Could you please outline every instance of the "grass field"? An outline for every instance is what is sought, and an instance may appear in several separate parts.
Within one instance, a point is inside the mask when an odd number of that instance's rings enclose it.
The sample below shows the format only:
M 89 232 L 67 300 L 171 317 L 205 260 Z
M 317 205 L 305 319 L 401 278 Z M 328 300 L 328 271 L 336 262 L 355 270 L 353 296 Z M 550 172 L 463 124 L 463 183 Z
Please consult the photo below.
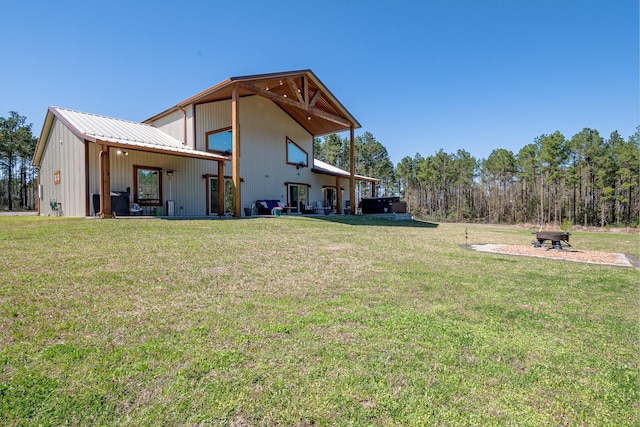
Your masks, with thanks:
M 0 217 L 0 423 L 4 425 L 190 425 L 217 426 L 292 425 L 558 425 L 631 426 L 639 423 L 639 270 L 475 252 L 463 245 L 485 243 L 530 244 L 531 231 L 516 227 L 392 222 L 355 217 L 302 218 L 290 217 L 241 220 L 84 219 Z M 573 248 L 640 254 L 638 235 L 576 232 L 571 237 Z

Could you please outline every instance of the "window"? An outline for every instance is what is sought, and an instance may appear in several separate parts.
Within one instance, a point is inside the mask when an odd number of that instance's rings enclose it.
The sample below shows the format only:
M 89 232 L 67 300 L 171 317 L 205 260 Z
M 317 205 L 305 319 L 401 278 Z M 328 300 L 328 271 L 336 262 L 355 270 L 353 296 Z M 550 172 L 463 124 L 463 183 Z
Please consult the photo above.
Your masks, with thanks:
M 214 131 L 206 133 L 206 141 L 207 145 L 206 147 L 207 151 L 214 152 L 226 155 L 232 155 L 232 132 L 231 127 L 228 127 Z
M 161 168 L 141 166 L 134 166 L 134 186 L 136 190 L 134 197 L 134 201 L 140 205 L 155 206 L 162 206 Z
M 286 139 L 287 145 L 287 163 L 296 165 L 301 166 L 308 166 L 308 153 L 305 151 L 293 141 L 287 137 Z

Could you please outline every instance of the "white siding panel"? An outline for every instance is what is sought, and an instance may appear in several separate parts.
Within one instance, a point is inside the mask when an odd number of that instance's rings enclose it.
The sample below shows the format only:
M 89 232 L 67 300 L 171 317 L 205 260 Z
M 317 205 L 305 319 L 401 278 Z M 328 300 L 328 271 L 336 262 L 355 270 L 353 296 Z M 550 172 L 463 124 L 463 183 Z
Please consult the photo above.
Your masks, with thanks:
M 43 196 L 41 202 L 41 215 L 47 215 L 54 214 L 49 203 L 54 199 L 61 204 L 64 216 L 85 216 L 86 187 L 85 182 L 85 142 L 78 138 L 58 120 L 55 118 L 46 146 L 40 170 L 40 182 L 43 188 Z M 60 170 L 60 184 L 54 184 L 54 173 Z
M 155 121 L 149 124 L 159 129 L 168 134 L 174 138 L 184 143 L 184 113 L 181 111 L 176 111 Z M 188 133 L 190 131 L 188 127 L 187 129 Z

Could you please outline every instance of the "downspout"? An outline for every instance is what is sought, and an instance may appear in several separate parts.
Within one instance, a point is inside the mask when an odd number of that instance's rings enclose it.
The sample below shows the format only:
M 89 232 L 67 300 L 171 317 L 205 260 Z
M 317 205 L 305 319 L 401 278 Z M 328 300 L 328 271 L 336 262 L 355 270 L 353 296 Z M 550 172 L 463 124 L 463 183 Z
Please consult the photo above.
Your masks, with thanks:
M 39 217 L 41 214 L 41 202 L 42 198 L 41 179 L 41 169 L 38 165 L 37 172 L 37 180 L 38 196 L 37 201 L 38 199 L 37 206 L 37 211 Z
M 187 115 L 186 110 L 185 110 L 181 107 L 183 106 L 177 105 L 178 109 L 183 112 L 183 132 L 184 136 L 183 145 L 187 145 Z

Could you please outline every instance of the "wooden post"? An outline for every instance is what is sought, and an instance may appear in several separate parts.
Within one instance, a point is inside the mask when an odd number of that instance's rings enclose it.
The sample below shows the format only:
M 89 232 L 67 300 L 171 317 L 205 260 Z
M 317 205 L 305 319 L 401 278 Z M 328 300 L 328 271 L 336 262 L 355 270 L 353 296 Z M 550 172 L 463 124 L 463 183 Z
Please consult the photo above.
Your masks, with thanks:
M 99 178 L 101 183 L 100 188 L 100 212 L 104 218 L 112 218 L 111 211 L 110 178 L 109 149 L 108 145 L 103 145 L 100 154 L 100 176 Z
M 234 190 L 234 198 L 233 217 L 240 217 L 241 213 L 240 162 L 240 134 L 239 111 L 239 85 L 235 83 L 232 94 L 232 178 Z M 221 191 L 224 191 L 224 182 L 219 182 L 219 186 L 222 184 Z
M 89 217 L 91 213 L 91 207 L 92 199 L 91 201 L 90 182 L 90 170 L 91 172 L 90 163 L 90 154 L 89 145 L 90 143 L 86 140 L 84 140 L 84 164 L 85 186 L 85 216 Z
M 351 207 L 350 214 L 353 215 L 355 214 L 355 207 L 357 204 L 355 198 L 355 151 L 354 132 L 354 128 L 352 124 L 350 127 L 350 187 L 349 194 Z
M 340 184 L 340 178 L 337 174 L 336 177 L 336 214 L 342 214 L 342 194 Z
M 373 180 L 371 183 L 371 197 L 377 197 L 376 190 L 376 184 Z
M 225 199 L 224 194 L 225 187 L 224 182 L 224 161 L 218 161 L 218 171 L 217 175 L 218 185 L 218 216 L 224 216 L 225 211 L 224 206 Z M 235 205 L 234 208 L 235 210 Z

